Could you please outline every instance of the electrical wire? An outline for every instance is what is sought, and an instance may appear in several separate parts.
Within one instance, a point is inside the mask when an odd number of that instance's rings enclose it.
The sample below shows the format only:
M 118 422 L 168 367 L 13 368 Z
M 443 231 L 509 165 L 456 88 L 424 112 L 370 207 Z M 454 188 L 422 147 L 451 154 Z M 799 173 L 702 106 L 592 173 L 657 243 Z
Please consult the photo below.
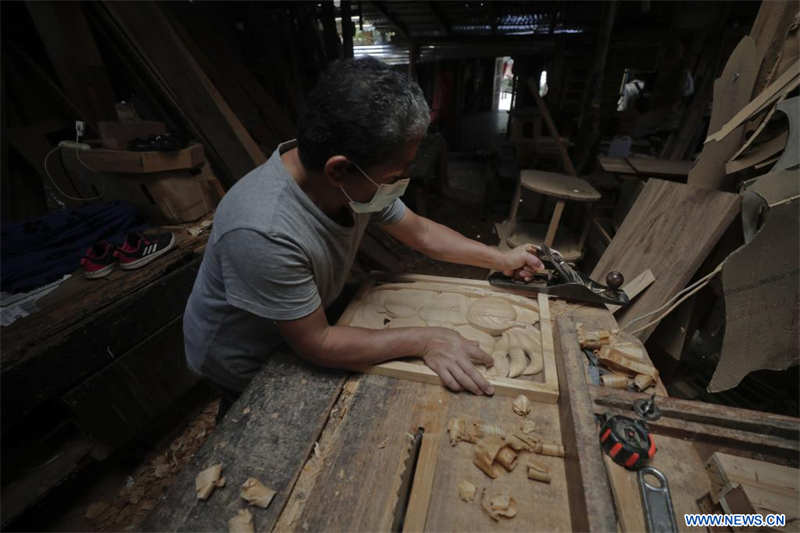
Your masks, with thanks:
M 56 146 L 45 155 L 42 165 L 45 172 L 51 183 L 58 193 L 68 199 L 76 201 L 91 201 L 101 199 L 104 195 L 105 191 L 105 187 L 99 195 L 92 197 L 85 198 L 72 196 L 66 193 L 59 187 L 50 173 L 47 164 L 49 159 L 53 153 L 61 148 L 61 146 Z M 83 163 L 78 154 L 79 150 L 76 148 L 76 156 L 81 165 L 93 172 L 97 172 Z

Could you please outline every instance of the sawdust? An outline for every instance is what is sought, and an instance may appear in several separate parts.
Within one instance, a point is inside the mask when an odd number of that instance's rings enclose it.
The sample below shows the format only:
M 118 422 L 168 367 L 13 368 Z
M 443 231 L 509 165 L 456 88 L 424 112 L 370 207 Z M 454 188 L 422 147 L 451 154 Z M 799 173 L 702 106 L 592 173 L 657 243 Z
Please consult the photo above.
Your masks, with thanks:
M 90 520 L 96 531 L 109 531 L 136 530 L 171 485 L 180 470 L 188 463 L 203 444 L 214 429 L 219 400 L 210 403 L 192 420 L 181 434 L 149 457 L 128 478 L 128 483 L 109 501 L 98 501 L 89 505 L 85 517 Z

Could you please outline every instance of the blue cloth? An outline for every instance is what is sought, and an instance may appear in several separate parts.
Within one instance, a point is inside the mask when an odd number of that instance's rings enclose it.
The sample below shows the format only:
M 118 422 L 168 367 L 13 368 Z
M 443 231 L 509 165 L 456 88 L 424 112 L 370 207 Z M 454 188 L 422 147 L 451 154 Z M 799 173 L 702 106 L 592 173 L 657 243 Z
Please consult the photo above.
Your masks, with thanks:
M 119 201 L 94 203 L 68 210 L 60 210 L 41 217 L 22 222 L 4 225 L 2 232 L 2 247 L 0 251 L 0 283 L 3 291 L 13 292 L 27 291 L 54 281 L 76 270 L 80 264 L 80 260 L 92 244 L 100 240 L 106 240 L 120 245 L 129 231 L 142 231 L 146 226 L 133 205 Z

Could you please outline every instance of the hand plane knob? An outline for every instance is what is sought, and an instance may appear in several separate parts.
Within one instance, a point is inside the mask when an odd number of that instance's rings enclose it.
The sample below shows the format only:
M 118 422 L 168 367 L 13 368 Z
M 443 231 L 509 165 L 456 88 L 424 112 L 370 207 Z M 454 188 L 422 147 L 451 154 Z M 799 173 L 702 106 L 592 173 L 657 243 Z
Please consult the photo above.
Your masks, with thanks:
M 608 287 L 614 290 L 618 290 L 624 282 L 624 278 L 621 272 L 617 271 L 610 271 L 606 277 L 606 283 Z

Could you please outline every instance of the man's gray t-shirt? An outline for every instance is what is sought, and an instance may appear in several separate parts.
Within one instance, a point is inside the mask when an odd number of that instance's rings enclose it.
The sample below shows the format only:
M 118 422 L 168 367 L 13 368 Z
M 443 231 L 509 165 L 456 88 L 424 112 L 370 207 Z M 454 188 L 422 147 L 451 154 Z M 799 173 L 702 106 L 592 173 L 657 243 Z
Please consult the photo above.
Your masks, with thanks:
M 332 303 L 343 288 L 365 229 L 370 221 L 386 225 L 399 221 L 405 212 L 405 206 L 399 199 L 378 214 L 353 214 L 354 224 L 350 227 L 341 226 L 324 214 L 302 190 L 283 165 L 280 154 L 296 146 L 294 141 L 280 144 L 268 161 L 243 177 L 229 190 L 218 206 L 202 262 L 184 313 L 183 325 L 187 363 L 192 369 L 228 389 L 241 391 L 282 340 L 274 321 L 298 319 Z

